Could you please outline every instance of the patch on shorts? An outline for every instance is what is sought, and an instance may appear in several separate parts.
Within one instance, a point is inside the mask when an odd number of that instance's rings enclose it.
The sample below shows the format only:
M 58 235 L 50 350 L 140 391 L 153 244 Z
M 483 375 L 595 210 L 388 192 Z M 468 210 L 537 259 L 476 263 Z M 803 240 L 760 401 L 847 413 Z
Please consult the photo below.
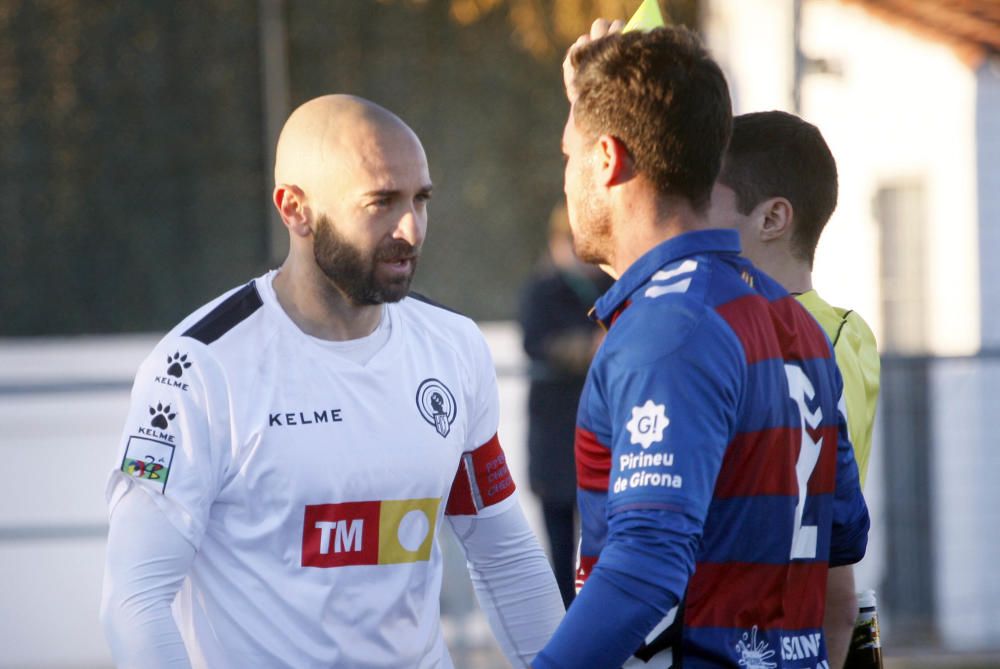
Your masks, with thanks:
M 131 477 L 146 480 L 162 493 L 164 492 L 173 458 L 175 446 L 168 443 L 139 436 L 130 436 L 120 470 Z

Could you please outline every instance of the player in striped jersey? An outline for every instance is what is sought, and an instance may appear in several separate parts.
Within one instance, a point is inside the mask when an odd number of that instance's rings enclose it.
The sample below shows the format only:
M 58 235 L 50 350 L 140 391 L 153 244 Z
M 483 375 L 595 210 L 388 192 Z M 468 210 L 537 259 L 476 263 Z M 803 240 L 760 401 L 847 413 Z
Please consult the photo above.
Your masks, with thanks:
M 857 312 L 829 305 L 812 287 L 812 267 L 819 238 L 837 203 L 838 181 L 836 162 L 819 129 L 794 115 L 779 110 L 745 114 L 735 118 L 732 137 L 712 197 L 710 220 L 720 227 L 734 227 L 740 231 L 743 254 L 792 292 L 819 322 L 834 346 L 836 361 L 843 377 L 849 436 L 854 447 L 862 488 L 866 478 L 879 385 L 880 364 L 874 334 Z M 852 567 L 831 569 L 828 583 L 826 632 L 832 666 L 843 666 L 858 609 Z
M 563 136 L 566 193 L 578 256 L 608 266 L 621 278 L 596 304 L 594 315 L 609 331 L 588 376 L 578 412 L 577 462 L 582 531 L 579 594 L 553 638 L 535 661 L 535 669 L 605 667 L 721 667 L 766 669 L 827 667 L 822 627 L 827 565 L 852 563 L 863 557 L 869 523 L 843 415 L 837 408 L 842 385 L 829 344 L 816 322 L 782 287 L 741 257 L 737 231 L 712 229 L 707 218 L 709 198 L 731 127 L 730 99 L 722 73 L 691 33 L 673 28 L 603 37 L 609 26 L 599 23 L 572 49 L 565 69 L 571 108 Z

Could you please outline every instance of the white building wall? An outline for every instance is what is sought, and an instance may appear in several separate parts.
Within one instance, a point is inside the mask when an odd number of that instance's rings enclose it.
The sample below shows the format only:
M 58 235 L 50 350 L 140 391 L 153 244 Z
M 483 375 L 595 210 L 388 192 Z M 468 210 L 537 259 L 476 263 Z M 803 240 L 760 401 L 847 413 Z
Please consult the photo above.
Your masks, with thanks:
M 976 182 L 976 78 L 972 70 L 947 47 L 873 17 L 862 9 L 833 0 L 813 0 L 803 3 L 802 45 L 807 56 L 826 59 L 840 66 L 840 75 L 808 75 L 803 82 L 802 115 L 821 128 L 838 162 L 841 189 L 838 208 L 823 237 L 817 258 L 815 284 L 831 301 L 852 306 L 867 318 L 878 336 L 883 330 L 879 311 L 878 232 L 872 201 L 879 187 L 907 180 L 918 180 L 926 186 L 926 280 L 927 342 L 930 353 L 954 355 L 974 353 L 980 347 L 978 221 Z
M 1000 540 L 996 531 L 1000 524 L 1000 501 L 996 481 L 1000 466 L 1000 452 L 994 426 L 1000 386 L 1000 360 L 968 359 L 938 361 L 932 369 L 933 389 L 931 398 L 934 451 L 932 455 L 932 542 L 936 569 L 934 590 L 937 606 L 935 618 L 943 645 L 957 651 L 993 649 L 1000 647 Z
M 982 348 L 1000 349 L 1000 282 L 995 273 L 1000 261 L 1000 56 L 982 64 L 976 73 L 977 87 L 976 131 L 978 139 L 978 176 L 979 236 L 980 242 L 979 255 L 982 272 L 981 288 Z M 1000 395 L 1000 388 L 994 388 L 993 396 Z
M 792 57 L 793 3 L 789 0 L 754 0 L 750 1 L 708 0 L 705 6 L 704 27 L 708 44 L 714 56 L 726 73 L 736 113 L 772 109 L 790 109 L 792 105 L 794 65 Z
M 817 256 L 813 283 L 828 300 L 857 309 L 881 336 L 878 230 L 872 200 L 880 187 L 907 180 L 920 179 L 926 186 L 928 257 L 924 258 L 928 320 L 927 342 L 931 353 L 955 355 L 974 352 L 980 347 L 980 305 L 976 175 L 976 75 L 947 47 L 885 22 L 859 8 L 834 0 L 802 0 L 801 43 L 805 56 L 830 62 L 836 73 L 806 75 L 802 82 L 800 115 L 819 126 L 839 163 L 840 193 L 838 208 L 825 231 Z M 794 0 L 710 0 L 707 5 L 705 27 L 708 43 L 730 81 L 736 113 L 774 109 L 793 110 L 794 66 Z

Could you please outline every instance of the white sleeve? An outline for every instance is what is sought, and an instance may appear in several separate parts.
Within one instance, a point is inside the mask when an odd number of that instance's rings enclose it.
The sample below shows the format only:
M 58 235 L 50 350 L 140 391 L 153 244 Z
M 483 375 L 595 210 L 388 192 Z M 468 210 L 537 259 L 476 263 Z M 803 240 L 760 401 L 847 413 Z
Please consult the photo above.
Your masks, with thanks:
M 480 331 L 476 329 L 472 352 L 470 356 L 473 365 L 471 382 L 469 388 L 472 394 L 467 399 L 470 410 L 470 427 L 466 449 L 471 451 L 485 443 L 497 433 L 500 419 L 499 392 L 495 367 L 491 353 L 487 343 Z
M 108 540 L 100 616 L 102 624 L 116 667 L 144 669 L 187 669 L 191 667 L 183 641 L 171 613 L 171 605 L 194 559 L 195 549 L 167 519 L 164 513 L 145 489 L 134 486 L 121 496 L 112 513 Z
M 564 615 L 564 607 L 549 563 L 519 504 L 515 503 L 498 514 L 484 517 L 465 515 L 447 517 L 465 552 L 474 589 L 501 649 L 514 667 L 527 667 L 549 640 Z
M 195 548 L 200 544 L 213 502 L 224 482 L 231 460 L 228 390 L 224 372 L 206 346 L 190 338 L 167 336 L 149 355 L 137 372 L 131 395 L 130 407 L 105 493 L 110 509 L 114 509 L 119 497 L 132 488 L 144 488 L 166 518 Z

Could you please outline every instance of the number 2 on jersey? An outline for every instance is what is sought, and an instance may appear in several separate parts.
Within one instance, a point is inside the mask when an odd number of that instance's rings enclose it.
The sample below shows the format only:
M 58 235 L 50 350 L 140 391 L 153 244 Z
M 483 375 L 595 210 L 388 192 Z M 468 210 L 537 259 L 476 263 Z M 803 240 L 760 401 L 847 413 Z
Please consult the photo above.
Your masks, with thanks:
M 790 558 L 815 558 L 817 550 L 817 526 L 813 525 L 804 526 L 802 521 L 807 494 L 808 482 L 818 462 L 822 447 L 823 439 L 813 440 L 807 427 L 813 429 L 818 428 L 823 418 L 821 407 L 810 410 L 807 401 L 815 397 L 815 389 L 803 370 L 796 365 L 786 364 L 785 369 L 790 395 L 797 405 L 799 410 L 801 433 L 801 444 L 796 466 L 796 476 L 798 484 L 798 500 L 796 505 Z

